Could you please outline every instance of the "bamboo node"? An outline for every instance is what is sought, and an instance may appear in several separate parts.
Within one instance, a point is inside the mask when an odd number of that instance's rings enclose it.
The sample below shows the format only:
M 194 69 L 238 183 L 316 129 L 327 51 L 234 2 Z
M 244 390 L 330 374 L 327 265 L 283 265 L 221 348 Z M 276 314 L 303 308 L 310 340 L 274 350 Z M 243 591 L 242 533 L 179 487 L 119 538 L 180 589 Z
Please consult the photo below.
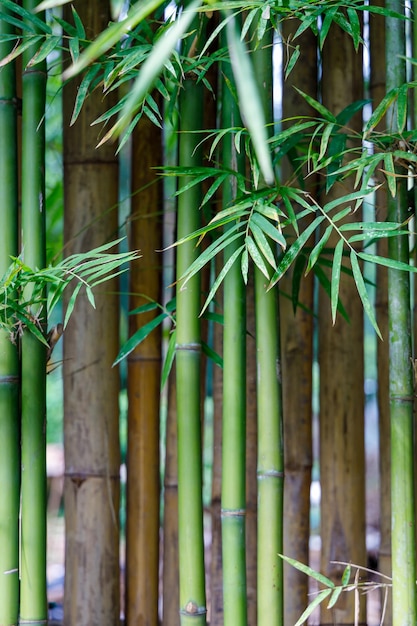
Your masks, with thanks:
M 180 344 L 176 344 L 176 350 L 190 351 L 194 351 L 201 352 L 201 344 L 196 342 L 194 343 Z
M 246 509 L 226 509 L 222 508 L 221 511 L 221 516 L 224 517 L 239 517 L 246 516 Z
M 205 615 L 207 611 L 205 607 L 199 607 L 196 602 L 192 601 L 190 601 L 186 604 L 184 609 L 180 611 L 181 614 L 189 616 L 196 616 Z
M 266 478 L 270 477 L 275 478 L 284 478 L 284 471 L 278 470 L 274 470 L 270 469 L 272 470 L 258 470 L 257 475 L 258 478 Z

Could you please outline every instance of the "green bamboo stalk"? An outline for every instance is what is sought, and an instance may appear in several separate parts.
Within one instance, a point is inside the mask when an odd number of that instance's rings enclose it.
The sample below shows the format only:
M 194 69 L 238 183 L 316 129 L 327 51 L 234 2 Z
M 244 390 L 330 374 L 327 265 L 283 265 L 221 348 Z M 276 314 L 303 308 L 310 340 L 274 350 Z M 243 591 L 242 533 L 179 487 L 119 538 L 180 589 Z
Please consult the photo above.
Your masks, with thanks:
M 283 552 L 283 476 L 284 470 L 282 424 L 282 395 L 280 373 L 279 308 L 276 289 L 266 290 L 267 281 L 259 269 L 255 268 L 256 343 L 258 360 L 257 379 L 258 445 L 258 626 L 271 626 L 283 624 L 283 565 L 278 555 Z M 267 31 L 253 54 L 254 70 L 262 100 L 266 122 L 273 121 L 272 101 L 272 31 Z
M 389 384 L 391 427 L 391 505 L 393 604 L 393 626 L 409 626 L 417 624 L 416 561 L 414 473 L 413 426 L 413 387 L 410 307 L 410 279 L 408 273 L 389 269 L 388 276 L 389 356 Z M 387 91 L 406 82 L 404 59 L 399 57 L 405 54 L 405 22 L 399 19 L 386 17 Z M 397 195 L 388 201 L 388 220 L 402 223 L 407 219 L 408 205 L 406 178 L 397 178 Z M 408 237 L 402 236 L 390 239 L 388 245 L 389 256 L 393 259 L 409 263 Z M 402 14 L 404 6 L 401 0 L 387 0 L 386 8 Z M 394 109 L 392 121 L 394 131 L 396 128 L 396 112 Z
M 205 574 L 204 559 L 202 490 L 201 410 L 200 389 L 200 373 L 201 347 L 199 313 L 200 309 L 200 278 L 197 274 L 187 284 L 183 290 L 180 283 L 177 288 L 177 335 L 176 358 L 178 439 L 178 496 L 179 542 L 180 612 L 182 626 L 197 626 L 206 624 Z M 193 166 L 201 163 L 201 153 L 196 147 L 200 138 L 191 132 L 202 128 L 202 87 L 189 77 L 184 82 L 180 102 L 179 166 Z M 201 200 L 201 191 L 197 185 L 179 195 L 178 204 L 177 235 L 179 239 L 198 229 L 200 223 L 199 208 Z M 180 278 L 196 257 L 195 242 L 191 241 L 179 246 L 177 252 L 177 278 Z M 188 180 L 185 176 L 180 182 L 180 187 L 187 184 Z
M 247 626 L 246 562 L 245 535 L 246 500 L 246 313 L 246 294 L 240 264 L 235 263 L 229 271 L 224 281 L 223 390 L 222 443 L 222 479 L 221 512 L 223 577 L 223 606 L 225 626 Z M 236 101 L 227 86 L 226 81 L 234 82 L 230 63 L 223 66 L 222 101 L 222 128 L 238 126 L 241 124 Z M 236 152 L 233 135 L 226 135 L 223 140 L 222 149 L 222 162 L 244 172 L 244 159 Z M 236 197 L 235 178 L 223 188 L 223 207 L 226 208 Z M 241 243 L 232 242 L 224 252 L 224 265 Z
M 22 456 L 21 519 L 21 584 L 20 621 L 30 620 L 34 623 L 42 623 L 47 617 L 46 572 L 46 353 L 45 346 L 28 332 L 22 336 L 22 419 L 21 452 Z M 22 173 L 21 242 L 24 261 L 31 267 L 45 267 L 45 199 L 44 176 L 45 140 L 43 119 L 45 111 L 46 79 L 46 63 L 42 62 L 31 67 L 26 66 L 36 50 L 30 46 L 23 56 L 23 68 L 22 87 L 23 93 L 22 116 Z M 46 310 L 33 311 L 34 317 L 39 316 L 39 323 L 43 326 L 46 316 Z M 27 0 L 22 5 L 30 12 L 37 4 L 37 0 Z
M 11 626 L 17 623 L 19 606 L 19 512 L 20 502 L 19 399 L 19 368 L 17 346 L 13 345 L 6 331 L 0 329 L 0 483 L 3 487 L 0 502 L 0 625 Z M 0 278 L 10 265 L 10 255 L 16 256 L 18 251 L 18 238 L 17 234 L 18 216 L 17 129 L 17 107 L 15 66 L 10 62 L 0 73 L 0 181 Z M 12 49 L 12 42 L 4 42 L 4 37 L 10 34 L 10 26 L 0 18 L 0 58 L 4 58 Z

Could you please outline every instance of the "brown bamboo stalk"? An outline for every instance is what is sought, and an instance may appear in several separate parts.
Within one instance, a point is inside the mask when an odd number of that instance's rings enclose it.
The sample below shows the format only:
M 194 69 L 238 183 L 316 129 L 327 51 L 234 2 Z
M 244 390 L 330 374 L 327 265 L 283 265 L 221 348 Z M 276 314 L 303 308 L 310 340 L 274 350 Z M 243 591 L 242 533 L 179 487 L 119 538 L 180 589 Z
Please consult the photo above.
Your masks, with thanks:
M 157 327 L 128 357 L 128 424 L 127 479 L 126 552 L 126 623 L 130 626 L 145 624 L 151 626 L 158 625 L 160 476 L 159 457 L 159 427 L 161 360 L 161 326 Z M 132 142 L 132 189 L 130 231 L 131 248 L 141 250 L 141 262 L 130 269 L 130 311 L 152 300 L 157 302 L 161 301 L 162 255 L 157 252 L 162 246 L 162 188 L 154 168 L 162 164 L 162 143 L 161 130 L 143 116 L 133 133 Z M 129 326 L 130 336 L 161 312 L 158 310 L 131 316 Z
M 118 401 L 119 381 L 117 368 L 111 368 L 119 346 L 117 281 L 111 281 L 96 297 L 96 310 L 83 298 L 79 300 L 65 334 L 64 351 L 64 416 L 66 543 L 66 568 L 64 610 L 66 626 L 88 625 L 113 626 L 120 620 L 119 531 L 119 474 L 120 460 L 118 418 Z M 99 91 L 90 96 L 74 126 L 68 128 L 79 79 L 64 86 L 64 197 L 65 213 L 64 236 L 67 254 L 88 250 L 117 237 L 118 166 L 114 146 L 108 145 L 97 151 L 98 129 L 90 125 L 111 103 L 111 99 L 104 101 Z M 110 18 L 108 3 L 97 0 L 88 3 L 74 2 L 88 35 L 91 39 L 106 27 Z M 67 4 L 64 15 L 69 22 L 73 19 Z
M 330 314 L 330 304 L 327 294 L 320 293 L 319 314 L 320 411 L 320 474 L 322 491 L 321 506 L 322 572 L 339 583 L 343 567 L 330 561 L 348 561 L 361 565 L 366 565 L 365 530 L 365 467 L 364 444 L 364 373 L 363 350 L 363 311 L 355 285 L 351 277 L 342 277 L 340 288 L 340 297 L 345 306 L 350 319 L 349 325 L 339 316 L 333 329 Z M 324 103 L 335 115 L 346 106 L 346 93 L 351 101 L 362 98 L 362 55 L 355 52 L 351 38 L 338 27 L 332 27 L 323 50 L 323 73 L 322 90 Z M 354 602 L 350 594 L 344 594 L 330 614 L 322 608 L 322 623 L 351 624 L 354 620 Z M 351 183 L 347 181 L 342 185 L 333 187 L 326 200 L 346 194 Z M 359 621 L 365 623 L 366 603 L 362 598 Z M 348 126 L 361 130 L 361 119 L 358 115 Z M 361 219 L 356 212 L 354 220 Z M 334 240 L 329 242 L 329 246 L 334 245 Z
M 299 299 L 301 304 L 308 308 L 309 312 L 298 306 L 295 315 L 290 298 L 293 276 L 287 273 L 280 282 L 281 292 L 286 295 L 280 297 L 280 318 L 281 324 L 283 397 L 285 462 L 284 503 L 284 554 L 304 563 L 309 563 L 310 509 L 310 495 L 312 460 L 312 398 L 313 320 L 313 273 L 303 278 L 300 286 Z M 317 98 L 317 41 L 312 31 L 308 30 L 297 41 L 301 50 L 301 56 L 283 86 L 283 118 L 311 115 L 312 111 L 295 90 L 294 85 L 299 86 L 312 97 Z M 308 603 L 308 578 L 294 567 L 284 564 L 284 577 L 286 584 L 284 611 L 285 624 L 295 624 Z M 283 24 L 283 38 L 289 43 L 298 26 L 295 21 L 285 20 Z M 294 173 L 290 163 L 283 163 L 283 182 L 291 184 Z M 308 191 L 314 195 L 316 191 L 316 177 L 310 176 L 306 181 Z M 297 393 L 294 393 L 294 380 L 297 380 Z

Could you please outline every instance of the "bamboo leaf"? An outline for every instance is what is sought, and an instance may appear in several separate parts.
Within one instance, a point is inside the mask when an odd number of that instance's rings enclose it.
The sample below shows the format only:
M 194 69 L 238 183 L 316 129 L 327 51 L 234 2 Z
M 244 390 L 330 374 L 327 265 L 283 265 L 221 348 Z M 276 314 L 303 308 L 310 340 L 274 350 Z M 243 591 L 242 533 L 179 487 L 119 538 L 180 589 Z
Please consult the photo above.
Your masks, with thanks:
M 276 284 L 291 265 L 311 235 L 324 219 L 322 215 L 315 218 L 313 222 L 303 231 L 292 245 L 287 251 L 279 264 L 278 268 L 270 282 L 268 288 L 272 287 Z
M 91 287 L 88 285 L 86 285 L 86 291 L 87 297 L 90 303 L 94 309 L 96 308 L 94 296 Z
M 162 370 L 161 377 L 161 389 L 163 389 L 165 385 L 172 367 L 174 360 L 176 352 L 176 330 L 173 330 L 170 336 L 166 355 Z
M 35 15 L 31 12 L 27 10 L 16 2 L 12 2 L 11 0 L 2 0 L 1 4 L 2 8 L 6 9 L 10 12 L 15 13 L 21 17 L 26 23 L 31 24 L 34 30 L 39 30 L 48 35 L 52 35 L 52 31 L 50 27 L 46 22 Z
M 357 52 L 361 38 L 361 26 L 356 10 L 352 7 L 347 7 L 346 11 L 348 16 L 351 27 L 352 36 L 355 49 Z
M 88 93 L 89 88 L 91 83 L 96 76 L 100 69 L 100 66 L 97 64 L 91 67 L 86 73 L 81 82 L 78 89 L 73 112 L 70 123 L 71 127 L 74 124 L 78 117 Z
M 406 126 L 407 120 L 407 114 L 408 92 L 408 84 L 403 84 L 399 89 L 398 93 L 397 108 L 397 118 L 398 132 L 401 133 L 403 132 Z
M 279 556 L 285 561 L 303 573 L 329 588 L 328 591 L 330 592 L 336 587 L 333 581 L 324 575 L 318 572 L 307 565 L 297 560 L 287 556 L 280 554 Z
M 324 156 L 325 155 L 330 137 L 335 125 L 332 123 L 326 126 L 322 135 L 320 146 L 320 150 L 318 160 L 320 161 Z
M 250 219 L 249 226 L 253 236 L 259 249 L 263 255 L 272 267 L 276 270 L 276 261 L 274 253 L 271 248 L 266 237 L 265 237 L 264 233 L 254 221 Z
M 148 0 L 144 4 L 143 0 L 138 0 L 130 9 L 126 18 L 119 22 L 112 24 L 98 36 L 92 44 L 85 50 L 76 63 L 75 63 L 66 70 L 63 75 L 64 80 L 72 78 L 116 44 L 120 41 L 124 34 L 136 27 L 138 24 L 152 13 L 163 3 L 163 0 Z
M 386 171 L 386 175 L 388 186 L 392 197 L 395 197 L 396 193 L 396 175 L 394 163 L 393 156 L 391 152 L 387 152 L 384 156 L 384 166 Z
M 374 312 L 368 296 L 364 280 L 361 271 L 358 260 L 358 255 L 352 248 L 350 257 L 351 261 L 351 265 L 356 286 L 364 308 L 364 310 L 368 317 L 374 329 L 380 338 L 383 339 L 381 334 L 375 318 Z
M 301 46 L 297 45 L 294 50 L 286 66 L 285 71 L 285 79 L 286 81 L 288 77 L 295 65 L 300 56 L 300 47 Z
M 335 199 L 327 203 L 323 207 L 323 211 L 327 213 L 334 208 L 346 203 L 349 203 L 355 200 L 363 199 L 366 196 L 370 194 L 375 192 L 375 188 L 371 187 L 372 188 L 362 189 L 358 191 L 347 194 L 344 196 Z
M 129 355 L 136 347 L 142 343 L 155 328 L 161 324 L 161 323 L 167 316 L 164 312 L 145 324 L 134 333 L 121 348 L 114 362 L 113 361 L 113 366 L 117 365 L 121 361 Z
M 247 248 L 245 247 L 242 254 L 241 262 L 241 266 L 242 274 L 245 285 L 247 284 L 248 278 L 248 269 L 249 265 L 248 252 Z
M 326 274 L 320 265 L 328 266 L 327 265 L 322 258 L 319 263 L 316 264 L 314 268 L 314 272 L 321 286 L 331 301 L 331 282 Z M 344 306 L 342 302 L 339 297 L 337 304 L 337 310 L 348 323 L 350 322 L 349 317 Z M 348 273 L 349 271 L 342 265 L 341 269 L 343 273 Z
M 329 122 L 333 123 L 337 123 L 337 119 L 334 116 L 326 107 L 316 100 L 304 92 L 300 88 L 295 87 L 296 91 L 303 97 L 308 104 L 320 114 L 323 118 Z
M 340 596 L 343 590 L 343 586 L 340 586 L 335 588 L 329 600 L 329 602 L 327 608 L 328 610 L 332 608 L 336 603 Z
M 408 264 L 403 262 L 388 258 L 375 255 L 370 255 L 366 253 L 362 252 L 357 252 L 358 256 L 363 260 L 378 264 L 388 268 L 415 273 L 417 271 L 417 267 Z
M 332 272 L 331 285 L 331 307 L 332 321 L 333 325 L 335 324 L 337 311 L 339 300 L 339 290 L 341 271 L 341 264 L 342 260 L 343 250 L 344 243 L 342 239 L 336 244 L 333 260 Z
M 255 264 L 269 281 L 269 274 L 266 266 L 262 256 L 252 237 L 249 234 L 245 239 L 246 246 L 249 253 L 251 257 Z
M 43 36 L 34 36 L 27 39 L 21 44 L 17 46 L 6 56 L 2 59 L 0 59 L 0 68 L 6 65 L 18 57 L 27 49 L 32 46 L 36 45 L 43 40 Z
M 71 6 L 72 13 L 77 33 L 78 38 L 82 40 L 86 40 L 86 35 L 84 27 L 80 18 L 74 6 Z
M 398 89 L 394 88 L 389 91 L 376 108 L 365 126 L 364 133 L 364 138 L 366 138 L 373 129 L 377 126 L 392 104 L 396 100 L 398 93 Z
M 83 283 L 80 282 L 76 284 L 76 285 L 69 301 L 67 307 L 64 322 L 64 329 L 66 328 L 67 324 L 72 313 L 74 308 L 76 299 L 78 295 Z
M 286 241 L 279 228 L 275 226 L 265 217 L 257 211 L 258 207 L 255 207 L 255 211 L 251 217 L 251 222 L 256 224 L 263 232 L 280 245 L 284 251 L 286 247 Z
M 318 593 L 318 594 L 303 613 L 299 619 L 294 626 L 302 626 L 307 620 L 314 611 L 318 605 L 332 593 L 332 589 L 325 589 Z
M 214 282 L 212 286 L 205 302 L 202 310 L 200 316 L 204 313 L 207 307 L 213 298 L 217 290 L 236 260 L 241 254 L 244 249 L 245 251 L 245 246 L 243 245 L 235 250 L 233 254 L 229 258 Z
M 160 37 L 154 45 L 150 54 L 145 62 L 142 66 L 137 78 L 128 97 L 118 120 L 114 125 L 104 136 L 97 146 L 99 146 L 108 141 L 111 137 L 118 136 L 129 124 L 133 116 L 140 106 L 146 95 L 162 70 L 166 62 L 174 50 L 179 40 L 183 37 L 195 16 L 196 11 L 200 5 L 202 0 L 193 0 L 168 30 L 166 34 Z M 157 0 L 158 6 L 162 0 Z M 145 3 L 148 9 L 149 4 Z
M 227 37 L 233 73 L 239 97 L 239 105 L 243 119 L 249 131 L 259 163 L 260 168 L 267 184 L 272 184 L 275 178 L 270 151 L 268 144 L 268 138 L 263 110 L 251 64 L 244 42 L 240 39 L 240 35 L 237 29 L 235 20 L 231 20 L 227 25 Z
M 27 67 L 31 67 L 38 63 L 44 61 L 51 52 L 60 45 L 61 41 L 61 37 L 57 36 L 52 36 L 47 39 L 37 51 L 30 61 L 28 62 Z
M 201 344 L 202 348 L 202 352 L 209 358 L 217 365 L 221 368 L 223 369 L 223 360 L 221 356 L 206 343 L 207 342 L 202 341 Z
M 345 586 L 349 584 L 351 573 L 351 566 L 352 565 L 348 564 L 345 569 L 342 576 L 342 585 Z
M 310 271 L 317 261 L 320 254 L 327 242 L 333 229 L 333 225 L 331 223 L 326 229 L 324 233 L 319 241 L 315 246 L 312 251 L 309 258 L 306 273 Z

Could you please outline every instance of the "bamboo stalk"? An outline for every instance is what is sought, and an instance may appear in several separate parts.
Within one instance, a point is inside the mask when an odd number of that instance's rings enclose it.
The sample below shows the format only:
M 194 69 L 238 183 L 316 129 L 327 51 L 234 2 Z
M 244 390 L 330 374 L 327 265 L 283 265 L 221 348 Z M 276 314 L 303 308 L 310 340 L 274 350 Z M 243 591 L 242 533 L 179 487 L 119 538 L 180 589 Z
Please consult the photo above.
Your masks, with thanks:
M 64 379 L 64 410 L 66 561 L 64 600 L 65 626 L 114 626 L 120 620 L 119 522 L 120 466 L 119 427 L 119 376 L 117 368 L 111 368 L 119 349 L 118 279 L 106 283 L 106 287 L 95 291 L 96 309 L 92 309 L 86 297 L 80 297 L 65 332 L 63 373 Z M 118 227 L 117 211 L 118 193 L 118 164 L 114 145 L 106 145 L 96 150 L 99 129 L 91 123 L 116 101 L 103 98 L 98 89 L 92 93 L 74 125 L 69 127 L 80 78 L 64 85 L 64 240 L 67 254 L 89 250 L 115 238 Z M 106 27 L 110 18 L 109 3 L 99 0 L 91 2 L 74 2 L 75 7 L 89 37 L 93 38 Z M 73 20 L 71 6 L 64 7 L 64 18 L 69 22 Z
M 20 496 L 20 467 L 19 390 L 19 368 L 17 346 L 12 344 L 11 339 L 5 331 L 0 330 L 0 438 L 0 483 L 3 487 L 3 493 L 0 502 L 0 570 L 0 624 L 11 626 L 17 623 L 19 608 L 19 518 Z M 10 62 L 0 73 L 0 137 L 0 204 L 2 208 L 0 214 L 0 277 L 10 265 L 10 255 L 16 256 L 18 252 L 18 177 L 17 154 L 17 108 L 15 64 Z M 4 58 L 12 50 L 12 43 L 4 41 L 4 36 L 11 34 L 11 28 L 4 20 L 0 19 L 0 58 Z
M 177 328 L 176 365 L 177 387 L 178 466 L 179 561 L 180 587 L 180 613 L 182 626 L 206 624 L 206 616 L 202 492 L 202 473 L 200 383 L 201 347 L 199 315 L 200 303 L 200 278 L 197 274 L 187 284 L 186 288 L 177 287 Z M 202 128 L 202 87 L 189 78 L 184 81 L 180 102 L 179 166 L 200 164 L 200 151 L 197 147 L 199 138 L 191 132 Z M 178 205 L 177 237 L 180 239 L 200 227 L 199 207 L 201 200 L 201 193 L 198 185 L 179 195 Z M 177 279 L 181 277 L 196 257 L 195 243 L 191 241 L 180 245 L 177 252 Z M 180 180 L 181 187 L 187 184 L 187 176 Z
M 161 360 L 161 327 L 159 326 L 128 356 L 128 407 L 126 554 L 126 623 L 132 625 L 144 622 L 150 626 L 158 624 L 159 550 L 159 503 L 160 497 L 159 430 Z M 161 298 L 161 255 L 156 251 L 162 248 L 162 202 L 161 183 L 157 181 L 154 168 L 162 164 L 162 146 L 161 131 L 144 116 L 135 129 L 132 138 L 131 248 L 141 250 L 141 262 L 130 269 L 130 310 L 134 309 L 152 300 L 159 302 Z M 130 335 L 136 332 L 140 325 L 150 321 L 156 314 L 152 312 L 130 317 Z M 148 564 L 144 570 L 143 563 Z
M 223 354 L 224 363 L 223 380 L 222 455 L 222 481 L 221 514 L 223 578 L 223 609 L 225 626 L 247 626 L 246 562 L 245 547 L 246 485 L 246 326 L 245 303 L 246 295 L 240 265 L 235 263 L 225 278 L 223 299 L 224 319 Z M 230 64 L 223 68 L 224 81 L 222 91 L 222 128 L 240 125 L 240 118 L 237 105 L 226 84 L 233 76 Z M 242 172 L 245 166 L 244 160 L 237 154 L 233 135 L 228 135 L 223 139 L 222 150 L 222 161 Z M 226 208 L 236 197 L 236 189 L 234 180 L 223 187 L 223 207 Z M 235 242 L 226 248 L 224 256 L 224 265 L 241 244 Z
M 389 362 L 388 329 L 388 275 L 387 268 L 377 266 L 377 286 L 375 306 L 376 310 L 377 322 L 384 340 L 377 342 L 377 353 L 378 387 L 377 393 L 379 424 L 379 454 L 380 506 L 380 542 L 378 556 L 378 568 L 380 572 L 388 576 L 392 576 L 391 555 L 391 494 L 390 427 L 389 394 Z M 385 18 L 378 15 L 370 15 L 370 52 L 371 58 L 370 89 L 374 110 L 386 94 L 385 27 Z M 375 191 L 375 213 L 379 221 L 387 220 L 387 190 L 383 187 Z M 377 244 L 377 253 L 382 256 L 388 256 L 388 241 L 382 238 Z M 392 594 L 387 594 L 386 623 L 392 624 Z M 379 6 L 385 6 L 383 0 L 374 3 Z M 383 603 L 385 594 L 381 589 L 381 600 Z
M 257 539 L 258 558 L 257 562 L 258 626 L 271 626 L 283 624 L 283 565 L 279 556 L 283 549 L 283 492 L 284 472 L 281 374 L 279 319 L 279 308 L 276 289 L 267 290 L 267 281 L 259 269 L 255 267 L 255 301 L 256 323 L 258 443 L 258 532 Z M 254 69 L 267 123 L 273 121 L 272 99 L 272 31 L 267 31 L 253 55 Z
M 284 496 L 284 554 L 304 563 L 309 563 L 310 515 L 310 494 L 312 463 L 312 371 L 313 349 L 313 292 L 314 282 L 312 273 L 302 279 L 298 296 L 300 303 L 295 313 L 289 296 L 292 291 L 293 273 L 287 272 L 280 281 L 280 292 L 286 296 L 280 296 L 280 310 L 282 349 L 283 392 L 284 432 L 285 479 Z M 317 98 L 317 38 L 311 30 L 307 30 L 298 39 L 301 55 L 292 71 L 283 84 L 283 119 L 312 115 L 312 110 L 296 91 L 293 86 L 299 86 L 312 97 Z M 308 578 L 297 569 L 284 562 L 284 576 L 286 587 L 284 608 L 286 624 L 295 624 L 308 603 Z M 290 41 L 300 23 L 295 20 L 284 20 L 282 30 L 284 40 Z M 313 197 L 317 192 L 317 178 L 304 170 L 302 174 L 305 179 L 306 188 Z M 292 164 L 283 161 L 281 170 L 284 184 L 291 184 L 294 174 Z M 297 380 L 297 393 L 294 393 L 294 380 Z
M 45 346 L 26 330 L 22 338 L 22 376 L 21 399 L 22 422 L 21 443 L 22 480 L 21 487 L 21 571 L 20 616 L 21 621 L 27 620 L 33 623 L 42 623 L 47 617 L 46 564 L 46 355 Z M 46 61 L 27 67 L 28 62 L 36 51 L 36 47 L 29 47 L 23 55 L 22 91 L 23 95 L 22 114 L 22 184 L 21 207 L 21 240 L 24 262 L 31 267 L 45 267 L 45 183 L 44 179 L 45 139 L 44 119 L 46 91 Z M 46 311 L 41 309 L 32 312 L 45 332 Z M 27 0 L 22 5 L 30 12 L 38 3 L 34 0 Z
M 413 422 L 413 402 L 414 386 L 412 362 L 410 306 L 410 278 L 408 273 L 389 268 L 388 273 L 389 360 L 389 385 L 391 428 L 391 505 L 393 604 L 393 626 L 408 626 L 417 622 L 416 561 Z M 386 17 L 386 30 L 387 91 L 401 85 L 406 81 L 405 62 L 401 55 L 405 55 L 405 23 L 401 19 Z M 388 200 L 388 220 L 403 223 L 407 219 L 408 209 L 407 183 L 405 178 L 398 178 L 397 183 L 397 196 Z M 400 236 L 388 241 L 388 250 L 390 258 L 408 263 L 409 259 L 408 236 Z M 405 10 L 403 4 L 398 0 L 389 0 L 385 3 L 387 8 L 401 13 Z M 391 121 L 393 128 L 397 128 L 396 111 L 394 106 Z
M 364 401 L 363 314 L 363 309 L 353 280 L 346 276 L 341 280 L 340 296 L 350 320 L 349 325 L 340 315 L 332 328 L 328 295 L 321 288 L 319 299 L 320 420 L 321 537 L 322 541 L 321 566 L 326 575 L 339 584 L 344 567 L 332 561 L 349 561 L 359 564 L 366 564 Z M 351 38 L 333 24 L 323 49 L 323 71 L 322 92 L 324 105 L 336 116 L 346 105 L 345 96 L 348 92 L 353 101 L 361 99 L 363 93 L 362 78 L 362 58 L 360 53 L 356 53 Z M 322 606 L 322 622 L 335 621 L 339 624 L 351 624 L 355 618 L 354 599 L 348 594 L 344 594 L 330 613 Z M 353 181 L 348 180 L 333 186 L 329 193 L 323 196 L 323 202 L 347 193 L 348 188 L 353 190 Z M 360 132 L 362 125 L 361 115 L 349 121 L 349 128 Z M 359 621 L 364 623 L 366 616 L 366 601 L 361 597 Z M 330 238 L 328 246 L 334 246 L 337 239 Z M 353 220 L 362 219 L 356 215 L 345 218 Z

